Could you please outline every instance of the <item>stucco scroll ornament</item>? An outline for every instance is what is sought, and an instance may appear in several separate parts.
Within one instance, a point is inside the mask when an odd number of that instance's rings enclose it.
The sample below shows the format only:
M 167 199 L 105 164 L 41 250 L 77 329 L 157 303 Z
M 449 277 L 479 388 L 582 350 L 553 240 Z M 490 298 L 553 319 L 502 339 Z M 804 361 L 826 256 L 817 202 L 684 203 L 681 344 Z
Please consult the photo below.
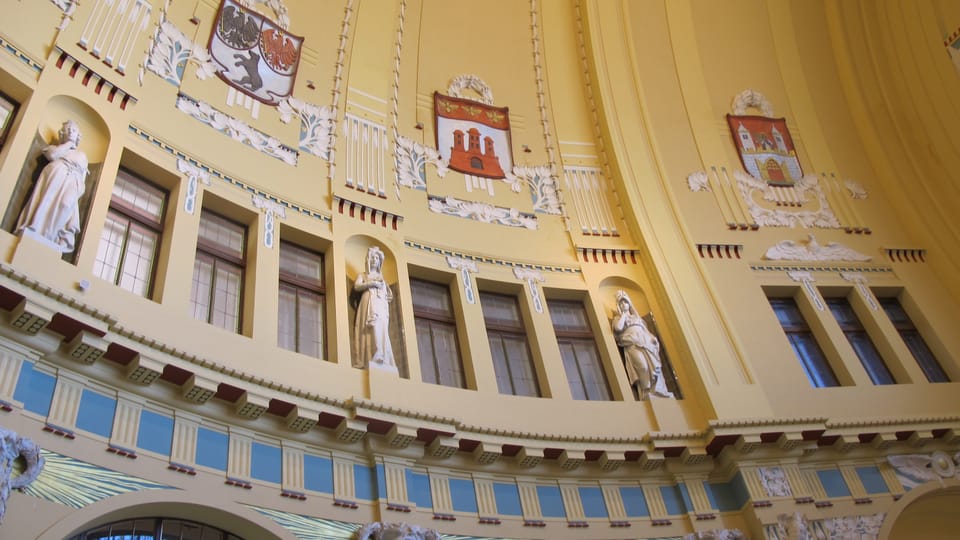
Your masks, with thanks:
M 441 197 L 429 196 L 428 206 L 431 211 L 442 214 L 467 218 L 486 223 L 491 223 L 535 230 L 539 227 L 536 217 L 513 208 L 498 207 L 487 203 L 461 200 L 451 196 Z
M 695 192 L 707 192 L 711 191 L 708 177 L 706 172 L 702 171 L 697 171 L 687 175 L 687 181 L 690 191 Z
M 280 119 L 283 123 L 289 123 L 295 115 L 300 119 L 300 133 L 299 148 L 326 161 L 330 159 L 334 138 L 335 121 L 336 113 L 332 107 L 328 106 L 321 107 L 289 96 L 280 101 L 277 108 Z
M 73 18 L 74 13 L 78 4 L 77 0 L 51 0 L 56 6 L 64 12 L 61 22 L 57 29 L 58 30 L 62 31 L 66 29 Z
M 830 207 L 826 194 L 815 175 L 807 175 L 794 182 L 790 196 L 802 205 L 811 200 L 817 201 L 818 210 L 793 211 L 782 209 L 770 209 L 760 206 L 753 198 L 755 193 L 759 193 L 762 199 L 771 202 L 779 201 L 777 188 L 749 174 L 738 170 L 733 173 L 737 186 L 753 220 L 761 226 L 780 227 L 791 227 L 796 226 L 826 228 L 840 228 L 840 222 Z
M 471 274 L 478 272 L 478 267 L 476 261 L 456 256 L 448 255 L 446 259 L 448 266 L 452 269 L 460 271 L 463 282 L 464 292 L 465 298 L 469 304 L 476 304 L 476 296 L 474 286 L 472 281 Z
M 675 396 L 667 388 L 660 358 L 660 341 L 648 328 L 644 320 L 637 311 L 628 294 L 620 289 L 616 295 L 617 307 L 612 317 L 611 324 L 618 346 L 622 347 L 627 374 L 631 385 L 636 387 L 639 393 L 640 399 L 647 399 L 649 395 L 671 398 Z
M 0 427 L 0 523 L 2 523 L 6 509 L 6 505 L 11 489 L 20 489 L 33 482 L 42 472 L 45 462 L 38 445 L 30 439 L 23 437 L 12 431 Z M 22 458 L 26 466 L 23 472 L 14 478 L 13 473 L 14 463 L 18 458 Z
M 434 165 L 438 177 L 443 178 L 449 170 L 447 161 L 442 158 L 438 150 L 428 147 L 409 138 L 402 136 L 397 136 L 396 143 L 397 183 L 401 186 L 419 190 L 426 190 L 426 167 L 428 163 Z
M 478 76 L 471 74 L 463 74 L 452 79 L 448 87 L 447 94 L 454 97 L 469 99 L 481 102 L 488 105 L 493 105 L 494 99 L 491 88 Z M 462 91 L 467 88 L 474 90 L 479 96 L 479 98 L 463 95 Z
M 540 166 L 528 167 L 514 166 L 512 173 L 507 174 L 505 181 L 511 184 L 512 192 L 519 193 L 524 182 L 528 185 L 533 203 L 533 208 L 535 212 L 557 215 L 562 214 L 558 190 L 558 184 L 549 166 Z
M 360 295 L 354 323 L 354 337 L 353 366 L 359 368 L 377 368 L 398 373 L 389 334 L 390 316 L 389 304 L 393 299 L 393 294 L 382 273 L 384 255 L 378 246 L 368 248 L 365 271 L 358 274 L 352 290 Z
M 781 241 L 768 249 L 764 255 L 764 259 L 771 260 L 816 261 L 859 261 L 863 262 L 872 260 L 872 257 L 858 252 L 837 242 L 832 242 L 822 245 L 818 242 L 813 234 L 808 234 L 805 242 L 798 242 L 790 240 Z
M 196 207 L 197 196 L 199 191 L 198 183 L 202 183 L 207 186 L 211 185 L 209 178 L 209 173 L 205 170 L 187 161 L 182 158 L 178 158 L 177 165 L 178 171 L 187 177 L 187 185 L 186 194 L 184 202 L 184 208 L 187 213 L 193 214 Z
M 513 267 L 513 273 L 517 279 L 525 281 L 530 289 L 530 293 L 535 309 L 538 313 L 543 313 L 543 305 L 538 285 L 536 284 L 546 282 L 541 271 L 533 269 L 518 267 Z
M 688 534 L 683 537 L 683 540 L 747 540 L 747 536 L 739 529 L 711 529 L 713 530 L 699 531 Z
M 81 138 L 81 134 L 78 124 L 71 119 L 62 124 L 57 143 L 45 146 L 41 152 L 49 162 L 41 171 L 30 196 L 19 217 L 16 227 L 17 234 L 32 236 L 61 253 L 73 253 L 77 235 L 81 232 L 79 201 L 85 190 L 86 178 L 89 173 L 87 155 L 78 148 Z
M 768 99 L 761 93 L 752 89 L 746 89 L 734 97 L 731 104 L 731 110 L 734 115 L 746 115 L 749 108 L 754 108 L 759 110 L 764 117 L 774 117 L 774 110 L 772 105 Z
M 356 533 L 355 540 L 440 540 L 441 536 L 436 530 L 408 524 L 404 523 L 390 523 L 374 522 L 363 526 Z
M 888 456 L 887 460 L 896 471 L 897 476 L 904 488 L 911 489 L 930 481 L 956 478 L 960 480 L 960 452 L 955 453 L 953 457 L 942 451 L 936 451 L 929 455 L 916 454 Z
M 257 194 L 253 194 L 251 203 L 256 208 L 264 212 L 265 216 L 264 225 L 264 246 L 268 248 L 273 248 L 276 234 L 275 218 L 278 217 L 282 219 L 286 219 L 286 207 L 282 204 L 276 201 Z
M 822 521 L 816 521 L 808 520 L 803 512 L 796 512 L 788 514 L 780 514 L 776 525 L 772 527 L 767 536 L 772 540 L 827 540 L 834 537 L 828 536 Z
M 283 4 L 282 0 L 238 0 L 239 3 L 245 7 L 253 9 L 256 4 L 263 4 L 274 11 L 276 18 L 276 23 L 285 30 L 289 30 L 290 20 L 289 13 L 287 7 Z
M 166 18 L 165 12 L 161 12 L 160 21 L 154 31 L 152 40 L 148 48 L 146 60 L 141 66 L 138 79 L 138 83 L 142 86 L 143 82 L 144 69 L 151 71 L 163 79 L 177 87 L 181 86 L 184 70 L 189 60 L 197 65 L 196 77 L 201 80 L 205 80 L 213 76 L 216 72 L 216 67 L 205 47 L 194 42 L 183 32 Z
M 864 199 L 868 198 L 868 194 L 864 187 L 856 181 L 849 179 L 843 181 L 844 185 L 850 193 L 850 196 L 854 199 Z

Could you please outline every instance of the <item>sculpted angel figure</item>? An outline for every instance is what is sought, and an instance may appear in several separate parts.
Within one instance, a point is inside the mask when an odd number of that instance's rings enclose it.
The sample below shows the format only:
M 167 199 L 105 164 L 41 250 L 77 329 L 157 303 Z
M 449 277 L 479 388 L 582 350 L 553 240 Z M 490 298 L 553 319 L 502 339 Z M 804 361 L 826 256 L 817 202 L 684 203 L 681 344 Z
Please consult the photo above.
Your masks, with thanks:
M 40 173 L 30 198 L 20 214 L 16 229 L 18 234 L 28 231 L 40 236 L 59 247 L 62 253 L 70 253 L 75 249 L 76 236 L 80 231 L 79 201 L 85 189 L 85 180 L 88 173 L 88 162 L 86 154 L 78 148 L 81 135 L 78 124 L 72 120 L 65 121 L 58 133 L 59 139 L 58 144 L 48 145 L 42 151 L 45 157 L 50 161 Z
M 397 370 L 389 336 L 389 304 L 393 298 L 393 294 L 382 274 L 384 255 L 379 247 L 369 247 L 366 259 L 366 271 L 359 274 L 354 284 L 354 290 L 361 295 L 355 318 L 354 366 L 361 368 L 369 366 Z
M 647 328 L 646 324 L 635 308 L 630 298 L 625 291 L 621 290 L 616 294 L 617 304 L 611 323 L 618 345 L 623 347 L 627 373 L 631 384 L 637 387 L 641 399 L 645 399 L 651 394 L 662 397 L 674 397 L 672 393 L 667 389 L 660 362 L 660 343 L 656 336 Z

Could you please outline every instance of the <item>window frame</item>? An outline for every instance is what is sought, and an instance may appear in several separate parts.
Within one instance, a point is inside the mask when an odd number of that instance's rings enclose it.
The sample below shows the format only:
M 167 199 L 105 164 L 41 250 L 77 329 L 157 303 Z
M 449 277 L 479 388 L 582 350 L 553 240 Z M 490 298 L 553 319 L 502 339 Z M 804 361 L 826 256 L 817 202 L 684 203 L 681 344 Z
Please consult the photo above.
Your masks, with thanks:
M 204 207 L 200 211 L 201 229 L 204 215 L 210 215 L 238 228 L 242 233 L 240 255 L 222 248 L 219 244 L 210 241 L 203 237 L 198 229 L 193 277 L 196 278 L 196 261 L 203 260 L 212 263 L 212 269 L 211 284 L 206 307 L 207 313 L 205 319 L 199 319 L 219 328 L 238 334 L 243 334 L 245 296 L 246 292 L 246 258 L 248 250 L 249 232 L 248 226 L 223 214 Z M 235 328 L 231 329 L 217 324 L 211 320 L 215 303 L 217 264 L 221 261 L 239 270 L 239 287 Z M 191 291 L 191 309 L 194 304 Z
M 773 312 L 778 324 L 784 333 L 787 340 L 808 381 L 813 388 L 830 388 L 843 386 L 840 379 L 815 334 L 809 322 L 803 314 L 798 301 L 792 296 L 768 296 L 767 300 Z M 777 309 L 778 303 L 782 305 L 788 302 L 795 309 L 801 323 L 786 324 L 781 316 L 781 311 Z M 811 358 L 807 356 L 794 340 L 795 337 L 805 338 L 805 344 L 813 344 L 819 353 L 819 358 Z M 814 362 L 821 362 L 826 369 L 826 373 L 816 373 L 812 371 Z M 828 379 L 825 384 L 818 384 L 818 379 Z
M 479 293 L 481 307 L 485 305 L 484 298 L 492 296 L 509 299 L 515 304 L 518 319 L 514 321 L 487 317 L 486 312 L 483 315 L 488 344 L 492 335 L 500 337 L 501 345 L 504 337 L 521 338 L 524 345 L 534 388 L 534 394 L 517 394 L 517 383 L 514 373 L 514 368 L 509 357 L 504 358 L 511 392 L 507 393 L 500 387 L 501 374 L 497 372 L 497 363 L 494 359 L 494 370 L 498 388 L 501 394 L 528 397 L 543 397 L 543 390 L 541 386 L 540 378 L 527 334 L 526 323 L 520 308 L 520 303 L 516 295 L 507 294 L 485 291 Z M 495 354 L 491 346 L 491 359 Z
M 947 382 L 952 382 L 952 380 L 940 361 L 900 300 L 895 296 L 883 296 L 877 298 L 882 310 L 896 331 L 898 335 L 923 373 L 928 382 L 934 383 Z M 932 365 L 926 367 L 912 344 L 917 343 L 921 344 L 928 359 L 936 369 L 932 369 Z M 895 304 L 905 319 L 893 320 L 888 305 Z M 904 336 L 908 333 L 916 337 L 918 341 L 909 340 Z M 935 378 L 931 378 L 931 371 L 940 372 L 933 374 Z M 937 375 L 943 376 L 941 380 Z
M 324 253 L 287 240 L 281 239 L 279 243 L 279 248 L 278 288 L 278 347 L 323 360 L 327 358 L 328 337 L 327 333 L 328 328 L 327 312 L 327 299 L 325 282 L 326 260 Z M 314 294 L 320 297 L 319 315 L 321 328 L 319 333 L 320 345 L 317 356 L 300 351 L 300 299 L 298 294 L 295 301 L 294 313 L 296 324 L 294 335 L 295 349 L 289 349 L 279 344 L 280 336 L 279 327 L 281 320 L 279 312 L 281 308 L 279 294 L 285 284 L 298 292 L 303 291 Z M 320 269 L 320 276 L 316 281 L 284 270 L 283 264 L 282 251 L 285 247 L 309 255 L 319 257 Z
M 838 296 L 824 297 L 827 309 L 844 335 L 864 370 L 874 385 L 880 385 L 897 384 L 897 380 L 882 355 L 850 301 L 846 297 Z M 841 319 L 835 309 L 847 309 L 852 318 Z M 856 338 L 864 338 L 866 341 L 861 341 Z
M 575 400 L 592 401 L 613 401 L 613 393 L 605 366 L 591 321 L 584 301 L 573 299 L 546 299 L 547 309 L 551 314 L 551 324 L 561 353 L 561 357 L 570 390 Z M 567 361 L 564 355 L 562 343 L 569 343 L 572 347 L 574 343 L 591 345 L 596 365 L 587 367 L 593 367 L 602 379 L 605 396 L 601 397 L 592 397 L 587 385 L 583 374 L 584 368 L 576 354 L 576 348 L 573 349 L 575 355 L 572 362 L 578 374 L 580 389 L 584 397 L 580 398 L 573 388 L 574 382 L 570 377 Z M 554 309 L 558 304 L 576 306 L 581 309 L 586 326 L 579 329 L 558 326 L 552 316 Z
M 427 380 L 424 376 L 424 351 L 419 346 L 419 337 L 418 340 L 418 348 L 421 373 L 421 380 L 425 383 L 464 389 L 468 389 L 467 376 L 460 339 L 460 329 L 453 303 L 453 295 L 449 284 L 443 284 L 438 282 L 410 276 L 411 302 L 413 310 L 415 333 L 420 330 L 421 320 L 427 324 L 431 337 L 432 359 L 431 363 L 433 381 Z M 456 363 L 455 369 L 449 370 L 458 374 L 458 385 L 446 384 L 442 381 L 441 375 L 442 371 L 440 363 L 435 351 L 433 336 L 434 325 L 444 326 L 452 334 L 456 358 L 452 360 Z M 445 313 L 417 303 L 417 294 L 414 287 L 415 282 L 431 287 L 444 290 L 446 302 L 449 308 L 449 312 Z

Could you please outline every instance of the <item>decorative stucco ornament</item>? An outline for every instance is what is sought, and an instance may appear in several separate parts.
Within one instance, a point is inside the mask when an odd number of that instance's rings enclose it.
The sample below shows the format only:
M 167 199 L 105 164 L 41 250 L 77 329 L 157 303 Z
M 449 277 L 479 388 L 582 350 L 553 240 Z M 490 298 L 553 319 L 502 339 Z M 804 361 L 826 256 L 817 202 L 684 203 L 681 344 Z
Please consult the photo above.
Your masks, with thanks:
M 426 165 L 431 164 L 435 167 L 437 176 L 443 178 L 448 171 L 448 163 L 441 156 L 438 150 L 428 147 L 409 138 L 398 135 L 396 139 L 395 156 L 397 167 L 397 183 L 401 186 L 419 190 L 426 190 Z
M 697 171 L 688 175 L 687 182 L 690 191 L 695 192 L 707 192 L 711 191 L 707 174 L 703 171 Z
M 561 209 L 558 190 L 558 184 L 549 166 L 534 166 L 528 167 L 514 166 L 512 173 L 507 173 L 505 181 L 511 184 L 512 192 L 519 193 L 522 189 L 522 184 L 526 183 L 529 188 L 535 212 L 556 215 L 561 215 Z
M 857 182 L 848 178 L 847 180 L 844 180 L 843 184 L 847 189 L 853 199 L 864 199 L 868 198 L 867 192 L 863 186 Z
M 42 472 L 45 462 L 38 445 L 30 439 L 23 437 L 12 431 L 0 427 L 0 523 L 2 523 L 6 509 L 6 505 L 11 489 L 23 488 L 35 480 Z M 26 463 L 26 469 L 19 475 L 14 478 L 13 473 L 14 462 L 21 457 Z
M 322 107 L 288 96 L 280 101 L 277 108 L 281 121 L 288 124 L 296 115 L 300 120 L 300 133 L 299 148 L 322 159 L 329 160 L 332 153 L 336 117 L 336 113 L 331 106 Z
M 771 260 L 814 261 L 858 261 L 865 262 L 873 259 L 869 256 L 835 242 L 829 242 L 825 245 L 821 245 L 812 234 L 808 234 L 806 242 L 798 242 L 790 240 L 784 240 L 769 248 L 764 255 L 764 259 Z
M 685 535 L 682 540 L 747 540 L 747 536 L 739 529 L 712 529 L 714 530 L 699 531 Z
M 827 197 L 816 176 L 807 175 L 795 181 L 791 189 L 791 196 L 801 205 L 814 200 L 819 204 L 817 210 L 790 210 L 782 208 L 770 209 L 762 207 L 754 200 L 754 196 L 759 196 L 764 200 L 775 203 L 779 201 L 778 188 L 737 169 L 733 174 L 742 199 L 747 205 L 750 215 L 758 225 L 774 227 L 790 227 L 799 226 L 807 228 L 840 228 L 840 222 L 830 207 Z
M 374 522 L 363 526 L 356 533 L 355 540 L 440 540 L 440 534 L 435 530 L 404 523 L 390 523 Z
M 752 89 L 746 89 L 734 97 L 731 104 L 731 112 L 735 115 L 745 115 L 750 108 L 758 109 L 764 117 L 774 117 L 774 110 L 772 105 L 766 97 L 761 93 Z
M 936 451 L 929 455 L 919 454 L 888 456 L 887 460 L 896 471 L 897 476 L 904 488 L 911 489 L 927 482 L 955 478 L 960 479 L 958 472 L 960 465 L 960 452 L 956 453 L 953 457 L 941 451 Z
M 780 467 L 759 467 L 757 470 L 762 484 L 768 496 L 773 497 L 787 497 L 792 496 L 792 492 L 784 470 Z
M 461 217 L 482 222 L 525 228 L 534 230 L 538 228 L 536 217 L 522 212 L 517 209 L 498 207 L 487 203 L 461 200 L 450 196 L 444 197 L 438 197 L 430 196 L 428 206 L 432 212 Z
M 454 97 L 474 100 L 489 105 L 493 105 L 494 99 L 491 88 L 478 76 L 471 74 L 463 74 L 452 79 L 448 87 L 447 94 Z M 463 90 L 468 88 L 473 90 L 479 94 L 479 98 L 463 94 Z

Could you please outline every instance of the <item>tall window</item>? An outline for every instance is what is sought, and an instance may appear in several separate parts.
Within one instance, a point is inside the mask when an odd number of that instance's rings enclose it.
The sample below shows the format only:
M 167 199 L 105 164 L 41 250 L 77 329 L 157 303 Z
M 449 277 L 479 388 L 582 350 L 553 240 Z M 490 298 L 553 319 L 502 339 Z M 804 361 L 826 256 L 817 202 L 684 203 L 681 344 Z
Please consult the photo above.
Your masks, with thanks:
M 194 317 L 234 332 L 240 332 L 240 321 L 243 275 L 245 260 L 246 227 L 204 209 L 201 215 L 191 295 L 191 309 Z
M 278 337 L 278 345 L 283 348 L 322 359 L 324 350 L 324 302 L 323 259 L 321 255 L 286 242 L 281 242 L 280 249 Z
M 464 376 L 457 338 L 456 323 L 451 301 L 449 287 L 412 278 L 411 286 L 422 379 L 425 382 L 447 386 L 465 388 Z
M 480 298 L 499 391 L 504 394 L 540 397 L 539 388 L 518 304 L 516 298 L 510 296 L 488 293 L 481 293 Z
M 913 323 L 896 298 L 881 298 L 879 300 L 889 318 L 912 354 L 928 380 L 932 382 L 949 382 L 950 380 Z
M 569 301 L 549 300 L 548 307 L 560 350 L 563 363 L 573 398 L 583 400 L 610 400 L 611 396 L 593 335 L 583 304 L 577 301 Z
M 815 387 L 828 387 L 839 386 L 839 383 L 824 354 L 793 298 L 770 298 L 769 300 L 786 335 L 810 382 Z
M 94 274 L 140 296 L 151 297 L 157 257 L 161 239 L 162 227 L 167 197 L 166 192 L 128 171 L 121 169 L 117 175 L 93 270 Z
M 895 380 L 853 309 L 846 298 L 827 298 L 826 301 L 834 317 L 847 338 L 873 383 L 878 385 L 883 384 L 895 384 Z

